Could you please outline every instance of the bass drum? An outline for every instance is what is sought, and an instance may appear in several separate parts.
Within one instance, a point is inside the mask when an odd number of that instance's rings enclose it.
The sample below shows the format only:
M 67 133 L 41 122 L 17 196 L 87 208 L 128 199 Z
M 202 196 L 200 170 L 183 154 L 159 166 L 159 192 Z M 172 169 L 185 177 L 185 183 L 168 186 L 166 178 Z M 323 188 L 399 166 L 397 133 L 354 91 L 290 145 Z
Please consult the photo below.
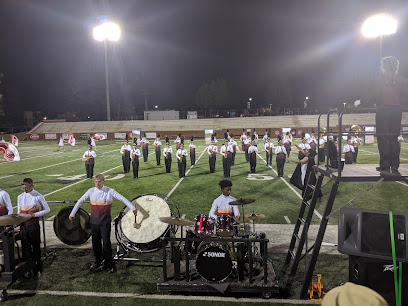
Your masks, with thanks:
M 164 195 L 154 194 L 146 194 L 135 198 L 131 202 L 137 209 L 138 213 L 136 218 L 131 210 L 126 205 L 115 220 L 115 235 L 118 242 L 125 250 L 132 250 L 138 252 L 152 252 L 162 247 L 160 237 L 170 237 L 170 232 L 176 232 L 177 228 L 172 227 L 167 224 L 160 221 L 159 218 L 166 217 L 170 217 L 174 215 L 179 216 L 178 208 L 172 200 Z M 173 214 L 171 209 L 176 210 Z
M 230 254 L 230 249 L 229 245 L 225 243 L 211 242 L 202 242 L 198 249 L 196 263 L 196 267 L 197 271 L 201 277 L 210 282 L 221 282 L 228 278 L 232 271 L 232 260 Z
M 59 240 L 66 244 L 71 245 L 79 245 L 84 244 L 88 240 L 91 235 L 90 216 L 86 211 L 81 208 L 78 210 L 72 223 L 69 219 L 69 216 L 74 206 L 70 206 L 62 208 L 54 219 L 53 224 L 54 231 Z

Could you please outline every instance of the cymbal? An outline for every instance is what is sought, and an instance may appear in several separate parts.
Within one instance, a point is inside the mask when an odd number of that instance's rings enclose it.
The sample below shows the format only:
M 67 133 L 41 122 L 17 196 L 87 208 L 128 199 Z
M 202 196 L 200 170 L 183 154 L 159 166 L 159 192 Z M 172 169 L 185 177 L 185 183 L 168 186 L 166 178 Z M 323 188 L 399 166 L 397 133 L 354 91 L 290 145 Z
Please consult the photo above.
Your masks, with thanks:
M 243 205 L 248 204 L 256 201 L 254 200 L 256 199 L 246 198 L 247 199 L 240 198 L 240 199 L 227 203 L 230 205 Z
M 265 218 L 265 215 L 263 214 L 246 214 L 245 213 L 244 218 L 247 219 L 254 221 L 257 221 Z
M 29 220 L 33 217 L 32 216 L 28 214 L 14 214 L 10 215 L 6 215 L 0 216 L 0 225 L 2 226 L 17 225 Z
M 191 221 L 186 219 L 175 217 L 162 217 L 158 219 L 160 220 L 160 221 L 171 225 L 184 226 L 189 226 L 194 225 L 194 222 Z

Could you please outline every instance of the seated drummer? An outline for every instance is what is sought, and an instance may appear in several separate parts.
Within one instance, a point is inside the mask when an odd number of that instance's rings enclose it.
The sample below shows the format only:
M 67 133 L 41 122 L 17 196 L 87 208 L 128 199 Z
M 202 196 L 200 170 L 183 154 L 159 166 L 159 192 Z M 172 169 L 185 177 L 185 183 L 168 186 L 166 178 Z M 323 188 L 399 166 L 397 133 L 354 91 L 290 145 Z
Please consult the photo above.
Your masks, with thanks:
M 222 194 L 217 198 L 213 202 L 209 215 L 212 218 L 216 219 L 218 215 L 226 215 L 235 216 L 238 220 L 240 216 L 239 214 L 239 210 L 238 206 L 234 205 L 229 205 L 229 203 L 236 200 L 234 197 L 230 196 L 231 190 L 232 182 L 228 180 L 220 180 L 219 184 Z M 217 211 L 217 214 L 214 213 Z

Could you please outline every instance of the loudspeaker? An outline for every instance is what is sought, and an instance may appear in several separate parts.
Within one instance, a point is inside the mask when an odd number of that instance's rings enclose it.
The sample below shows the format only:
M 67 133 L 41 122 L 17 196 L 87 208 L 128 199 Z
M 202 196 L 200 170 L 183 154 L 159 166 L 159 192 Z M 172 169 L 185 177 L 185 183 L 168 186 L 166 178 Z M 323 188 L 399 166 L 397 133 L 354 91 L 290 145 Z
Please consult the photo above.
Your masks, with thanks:
M 392 261 L 387 261 L 363 257 L 353 256 L 349 256 L 349 281 L 359 285 L 363 285 L 372 289 L 381 295 L 391 305 L 395 305 L 395 294 L 393 265 Z M 408 292 L 407 288 L 408 282 L 408 264 L 403 262 L 402 277 L 402 305 L 408 305 Z
M 366 209 L 342 208 L 339 215 L 338 238 L 338 251 L 344 254 L 367 257 L 385 260 L 392 260 L 392 255 L 389 216 L 389 212 L 385 211 L 370 210 Z M 393 213 L 394 233 L 394 237 L 397 261 L 404 262 L 408 262 L 408 248 L 406 239 L 408 232 L 407 222 L 408 216 L 403 213 Z

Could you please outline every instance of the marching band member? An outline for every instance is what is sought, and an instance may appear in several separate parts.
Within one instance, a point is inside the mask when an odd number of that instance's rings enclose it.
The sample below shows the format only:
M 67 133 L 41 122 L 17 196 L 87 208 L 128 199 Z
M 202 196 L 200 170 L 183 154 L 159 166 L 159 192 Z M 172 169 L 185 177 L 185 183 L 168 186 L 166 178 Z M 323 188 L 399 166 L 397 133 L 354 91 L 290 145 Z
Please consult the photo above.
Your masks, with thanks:
M 247 137 L 247 136 L 244 129 L 242 131 L 242 135 L 240 137 L 242 151 L 246 152 L 245 151 L 245 146 L 244 141 Z
M 58 149 L 61 150 L 61 147 L 63 151 L 64 149 L 64 140 L 62 136 L 61 135 L 59 141 L 58 145 Z
M 258 137 L 259 139 L 257 132 L 256 134 L 256 130 L 254 127 L 253 132 L 254 132 L 253 136 L 254 140 L 253 138 L 254 144 L 256 147 L 258 144 Z
M 319 137 L 318 146 L 319 144 L 318 158 L 320 162 L 324 162 L 325 160 L 326 151 L 325 146 L 326 143 L 322 134 Z
M 165 161 L 166 173 L 170 173 L 171 172 L 172 154 L 172 149 L 169 142 L 166 142 L 166 146 L 163 151 L 164 159 Z
M 292 134 L 291 136 L 290 132 L 287 132 L 285 136 L 283 138 L 283 143 L 287 153 L 288 158 L 290 155 L 292 139 Z
M 1 137 L 0 143 L 6 143 L 6 140 L 5 142 L 4 137 Z
M 230 138 L 229 145 L 231 145 L 233 149 L 231 164 L 233 167 L 235 164 L 235 159 L 236 153 L 237 143 L 234 138 L 234 134 L 231 134 Z
M 134 143 L 131 152 L 132 166 L 133 174 L 133 178 L 138 178 L 139 162 L 139 157 L 141 157 L 141 155 L 140 151 L 137 147 L 137 143 Z
M 249 157 L 248 150 L 251 144 L 251 141 L 250 136 L 248 131 L 247 134 L 247 135 L 245 139 L 244 140 L 244 146 L 246 162 L 249 162 Z
M 298 157 L 299 160 L 302 160 L 304 157 L 304 155 L 302 151 L 303 150 L 310 150 L 311 148 L 311 147 L 307 142 L 306 144 L 306 139 L 304 138 L 302 138 L 302 143 L 295 147 L 300 147 L 302 150 L 299 150 Z
M 218 215 L 226 215 L 235 216 L 238 220 L 240 217 L 239 210 L 237 205 L 229 205 L 229 203 L 236 200 L 234 197 L 230 196 L 231 192 L 232 182 L 228 180 L 223 180 L 219 182 L 222 194 L 213 201 L 212 206 L 210 210 L 209 215 L 211 218 L 216 219 Z M 217 211 L 217 215 L 215 214 Z
M 209 161 L 210 173 L 215 173 L 216 155 L 218 151 L 214 138 L 212 138 L 211 143 L 207 148 L 207 152 L 209 155 Z
M 278 177 L 283 177 L 284 164 L 285 164 L 287 152 L 285 146 L 282 145 L 283 140 L 280 140 L 277 147 L 275 148 L 276 162 L 277 167 Z
M 141 142 L 142 146 L 143 160 L 145 162 L 149 161 L 148 160 L 148 150 L 149 140 L 146 139 L 146 133 L 144 133 L 144 137 L 143 135 Z
M 17 213 L 29 214 L 33 217 L 29 220 L 20 224 L 20 230 L 23 261 L 33 260 L 35 266 L 33 270 L 34 274 L 34 277 L 40 277 L 42 270 L 41 249 L 40 245 L 41 241 L 40 236 L 40 230 L 39 217 L 44 215 L 51 211 L 43 195 L 34 190 L 34 184 L 32 178 L 25 178 L 21 185 L 24 192 L 18 196 L 17 203 Z
M 317 141 L 315 137 L 313 132 L 312 132 L 308 140 L 308 142 L 312 150 L 313 149 L 315 151 L 316 151 Z
M 124 173 L 126 173 L 130 172 L 130 154 L 132 149 L 130 145 L 129 145 L 127 141 L 125 141 L 123 146 L 122 146 L 120 151 L 122 155 L 122 164 L 123 162 Z
M 189 147 L 190 155 L 191 165 L 195 165 L 195 155 L 196 145 L 194 143 L 194 138 L 192 135 L 191 139 L 191 143 L 190 141 Z
M 96 144 L 93 136 L 92 138 L 91 136 L 90 140 L 90 144 L 96 153 Z
M 266 153 L 266 157 L 267 165 L 271 165 L 272 167 L 272 159 L 274 146 L 269 136 L 267 136 L 267 139 L 266 139 L 264 148 Z
M 268 129 L 265 129 L 265 133 L 263 137 L 264 145 L 268 140 L 268 136 L 269 137 L 269 139 L 270 139 L 268 131 Z
M 5 191 L 1 189 L 0 190 L 0 216 L 13 214 L 13 210 L 9 194 Z
M 88 178 L 93 178 L 94 161 L 96 156 L 96 154 L 92 149 L 92 145 L 91 147 L 89 144 L 88 149 L 83 155 L 82 160 L 85 161 L 85 166 L 87 177 Z
M 155 147 L 156 163 L 158 165 L 160 165 L 161 153 L 161 146 L 162 144 L 160 139 L 160 135 L 159 133 L 156 139 L 153 144 Z
M 216 145 L 218 142 L 218 141 L 216 137 L 217 134 L 215 133 L 212 135 L 214 136 L 213 139 Z
M 348 138 L 347 143 L 343 148 L 343 152 L 345 155 L 345 164 L 352 164 L 353 162 L 354 147 L 352 146 L 351 139 L 349 139 Z
M 180 145 L 180 149 L 178 149 L 176 154 L 178 161 L 179 178 L 185 177 L 186 163 L 186 157 L 188 156 L 187 152 L 188 151 L 184 149 L 184 145 L 182 142 Z
M 230 172 L 232 161 L 233 148 L 232 147 L 228 142 L 228 139 L 226 139 L 223 146 L 222 146 L 220 150 L 220 154 L 224 157 L 222 158 L 223 162 L 223 167 L 224 177 L 230 177 Z
M 356 163 L 357 161 L 358 152 L 358 148 L 361 144 L 361 139 L 356 135 L 352 135 L 350 139 L 351 139 L 351 144 L 354 148 L 353 158 L 353 162 Z
M 176 145 L 176 149 L 177 151 L 180 147 L 181 142 L 181 138 L 179 137 L 181 137 L 181 133 L 179 133 L 174 141 L 174 142 Z
M 258 150 L 255 144 L 255 139 L 254 134 L 252 137 L 253 139 L 249 148 L 248 149 L 248 153 L 250 161 L 250 173 L 255 173 L 256 165 L 256 156 L 258 152 Z
M 132 205 L 133 204 L 116 191 L 104 185 L 105 181 L 105 178 L 103 174 L 97 174 L 94 181 L 95 187 L 88 189 L 84 195 L 79 199 L 69 215 L 69 220 L 72 222 L 76 213 L 84 201 L 89 198 L 90 200 L 91 212 L 90 221 L 91 225 L 92 245 L 95 258 L 95 262 L 90 266 L 90 270 L 93 271 L 101 267 L 103 259 L 104 261 L 104 268 L 108 269 L 108 273 L 113 273 L 115 270 L 112 254 L 112 250 L 110 237 L 111 229 L 111 211 L 112 203 L 114 198 L 125 204 L 133 213 L 136 219 L 137 213 L 137 209 Z
M 401 142 L 405 140 L 404 139 L 401 134 L 400 136 L 399 134 L 398 138 L 398 142 L 401 149 Z

